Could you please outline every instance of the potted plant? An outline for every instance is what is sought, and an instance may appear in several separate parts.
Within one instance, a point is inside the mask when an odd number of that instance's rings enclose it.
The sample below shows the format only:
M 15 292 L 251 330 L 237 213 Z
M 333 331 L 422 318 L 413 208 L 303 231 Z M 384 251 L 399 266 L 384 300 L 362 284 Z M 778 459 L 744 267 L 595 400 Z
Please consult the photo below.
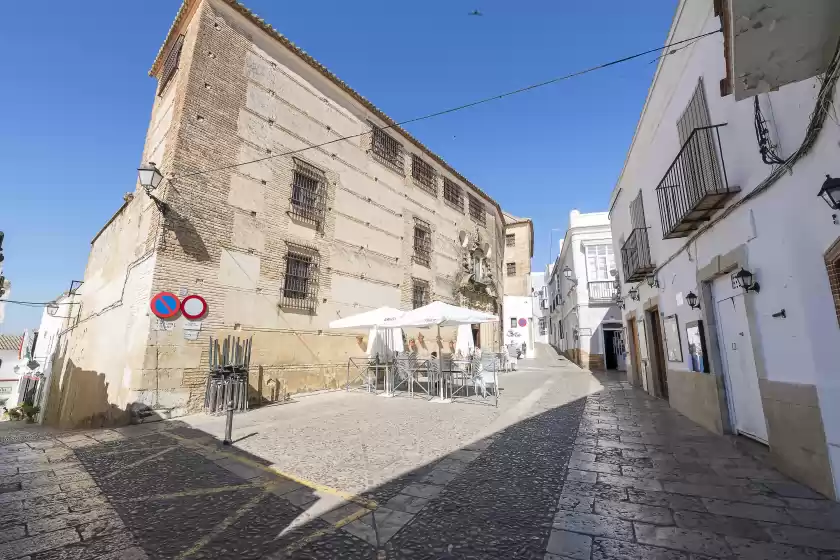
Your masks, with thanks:
M 20 406 L 20 410 L 26 418 L 27 423 L 32 423 L 35 421 L 35 417 L 40 411 L 40 407 L 35 405 L 30 402 L 25 402 Z

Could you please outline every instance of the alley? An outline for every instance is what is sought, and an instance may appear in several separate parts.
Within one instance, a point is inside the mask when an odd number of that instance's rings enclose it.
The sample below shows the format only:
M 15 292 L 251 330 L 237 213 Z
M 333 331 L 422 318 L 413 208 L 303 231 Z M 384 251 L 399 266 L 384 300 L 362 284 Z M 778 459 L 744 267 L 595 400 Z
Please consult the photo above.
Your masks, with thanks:
M 504 374 L 499 409 L 482 401 L 449 404 L 339 392 L 300 398 L 288 405 L 270 407 L 237 416 L 233 448 L 220 446 L 221 419 L 202 416 L 111 430 L 56 433 L 30 429 L 0 431 L 0 559 L 119 558 L 521 558 L 542 559 L 685 558 L 839 558 L 840 544 L 840 507 L 788 479 L 723 438 L 712 434 L 613 375 L 585 372 L 542 346 L 536 359 L 521 362 L 519 371 Z

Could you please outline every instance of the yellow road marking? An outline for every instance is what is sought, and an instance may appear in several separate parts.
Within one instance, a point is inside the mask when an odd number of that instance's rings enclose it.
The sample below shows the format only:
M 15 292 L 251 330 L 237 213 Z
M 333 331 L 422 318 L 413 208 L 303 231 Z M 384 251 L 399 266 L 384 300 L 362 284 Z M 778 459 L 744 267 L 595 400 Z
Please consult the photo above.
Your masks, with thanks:
M 137 502 L 159 500 L 175 499 L 185 497 L 208 495 L 253 488 L 265 488 L 265 483 L 249 483 L 245 484 L 216 487 L 196 489 L 166 494 L 149 495 L 126 499 L 126 501 Z
M 322 537 L 333 533 L 344 526 L 363 517 L 368 514 L 372 514 L 373 509 L 363 509 L 348 516 L 338 521 L 330 527 L 326 529 L 321 529 L 314 532 L 291 544 L 285 549 L 286 557 L 304 546 Z M 270 558 L 281 558 L 281 556 L 274 556 Z
M 157 453 L 134 462 L 130 463 L 119 468 L 103 476 L 102 479 L 109 479 L 123 471 L 127 470 L 156 459 L 178 447 L 176 446 L 171 446 Z

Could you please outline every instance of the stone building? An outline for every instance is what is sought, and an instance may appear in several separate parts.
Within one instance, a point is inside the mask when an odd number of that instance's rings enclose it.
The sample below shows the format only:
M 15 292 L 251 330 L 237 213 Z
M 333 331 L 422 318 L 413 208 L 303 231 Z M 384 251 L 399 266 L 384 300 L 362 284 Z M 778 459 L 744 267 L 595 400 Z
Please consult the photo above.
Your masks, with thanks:
M 77 425 L 124 421 L 125 411 L 144 404 L 172 417 L 201 406 L 207 374 L 208 336 L 252 337 L 251 398 L 344 386 L 348 356 L 364 355 L 367 332 L 330 331 L 328 322 L 382 306 L 410 309 L 436 299 L 501 314 L 505 222 L 498 204 L 345 83 L 238 2 L 231 0 L 185 0 L 150 71 L 158 83 L 142 160 L 155 162 L 166 178 L 149 196 L 139 186 L 93 241 L 81 294 L 81 312 L 58 375 L 63 387 L 77 386 L 77 399 L 62 398 L 61 423 Z M 150 296 L 161 291 L 204 296 L 210 307 L 195 341 L 186 333 L 184 317 L 164 326 L 149 312 Z M 502 339 L 499 325 L 482 325 L 476 336 L 483 347 L 497 349 Z M 426 330 L 427 340 L 418 344 L 421 354 L 438 349 L 432 333 Z M 455 337 L 454 330 L 443 329 L 444 345 Z
M 531 260 L 533 256 L 533 244 L 534 239 L 533 224 L 530 219 L 517 217 L 505 212 L 503 216 L 505 221 L 504 273 L 504 293 L 502 325 L 505 345 L 520 347 L 524 344 L 527 355 L 532 355 L 534 350 L 534 342 L 536 338 L 532 300 L 533 296 L 531 288 Z

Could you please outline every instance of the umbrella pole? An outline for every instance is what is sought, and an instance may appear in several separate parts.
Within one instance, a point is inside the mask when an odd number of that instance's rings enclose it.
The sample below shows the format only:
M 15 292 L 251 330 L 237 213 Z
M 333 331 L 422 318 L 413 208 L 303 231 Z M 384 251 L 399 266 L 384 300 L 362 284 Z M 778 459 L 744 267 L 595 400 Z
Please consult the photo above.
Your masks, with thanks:
M 440 326 L 438 323 L 437 328 L 437 339 L 439 350 L 438 354 L 439 364 L 439 376 L 440 394 L 441 400 L 445 400 L 444 376 L 443 363 L 442 342 L 441 335 Z

